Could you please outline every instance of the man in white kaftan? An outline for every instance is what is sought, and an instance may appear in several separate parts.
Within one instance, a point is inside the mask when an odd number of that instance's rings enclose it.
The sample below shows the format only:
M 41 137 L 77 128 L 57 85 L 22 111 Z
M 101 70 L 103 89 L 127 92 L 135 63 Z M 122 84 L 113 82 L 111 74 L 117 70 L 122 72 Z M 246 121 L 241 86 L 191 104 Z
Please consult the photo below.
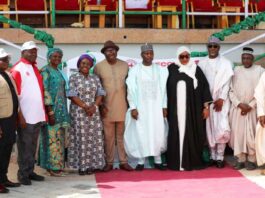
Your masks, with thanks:
M 232 63 L 225 58 L 219 55 L 220 45 L 219 46 L 220 40 L 215 37 L 210 37 L 209 41 L 207 46 L 209 55 L 204 59 L 199 62 L 200 67 L 204 73 L 208 81 L 213 100 L 213 102 L 210 106 L 210 115 L 206 122 L 206 129 L 208 142 L 210 147 L 211 157 L 211 164 L 216 164 L 217 168 L 224 168 L 224 153 L 226 145 L 230 138 L 230 128 L 228 118 L 228 114 L 230 106 L 230 102 L 228 97 L 228 93 L 231 80 L 231 78 L 233 75 Z
M 128 96 L 129 108 L 126 115 L 124 140 L 125 144 L 125 148 L 128 156 L 138 159 L 138 164 L 135 170 L 143 170 L 144 166 L 145 158 L 150 156 L 154 156 L 155 168 L 162 170 L 166 169 L 162 164 L 161 155 L 166 149 L 167 127 L 165 119 L 167 112 L 167 102 L 166 85 L 168 74 L 167 68 L 163 68 L 153 63 L 153 47 L 149 43 L 141 47 L 143 62 L 130 69 L 126 82 L 128 91 Z
M 229 93 L 229 97 L 231 101 L 231 107 L 230 111 L 229 118 L 231 128 L 231 132 L 230 147 L 234 150 L 234 154 L 237 158 L 237 162 L 234 168 L 238 170 L 245 168 L 245 166 L 247 170 L 253 170 L 256 168 L 255 141 L 256 126 L 257 122 L 256 109 L 256 100 L 254 97 L 254 91 L 262 74 L 264 70 L 261 66 L 253 65 L 254 59 L 253 53 L 253 49 L 245 46 L 241 57 L 243 66 L 237 66 L 234 71 L 234 76 L 232 77 L 232 81 Z
M 254 96 L 256 100 L 257 106 L 257 110 L 258 122 L 256 130 L 255 145 L 256 153 L 257 165 L 260 166 L 265 165 L 265 72 L 264 72 L 261 77 L 257 86 L 255 90 L 255 92 Z M 264 175 L 265 175 L 265 171 L 264 166 L 262 170 L 261 169 L 261 174 Z

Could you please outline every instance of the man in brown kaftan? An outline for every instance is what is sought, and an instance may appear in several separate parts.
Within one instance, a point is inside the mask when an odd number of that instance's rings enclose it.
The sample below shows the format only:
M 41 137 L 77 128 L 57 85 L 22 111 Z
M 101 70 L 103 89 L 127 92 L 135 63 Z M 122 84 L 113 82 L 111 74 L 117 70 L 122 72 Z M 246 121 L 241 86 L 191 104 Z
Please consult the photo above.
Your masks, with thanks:
M 114 156 L 115 152 L 115 141 L 117 144 L 117 146 L 120 163 L 120 168 L 124 170 L 131 171 L 133 170 L 128 164 L 126 153 L 125 153 L 123 137 L 124 133 L 124 128 L 125 114 L 127 110 L 126 93 L 126 89 L 125 80 L 127 76 L 128 71 L 128 67 L 127 63 L 117 58 L 117 54 L 119 47 L 111 41 L 106 41 L 101 51 L 105 56 L 106 59 L 97 64 L 94 71 L 96 75 L 98 75 L 101 80 L 103 87 L 106 92 L 106 96 L 104 99 L 103 105 L 101 106 L 101 110 L 103 119 L 104 129 L 105 146 L 106 158 L 107 165 L 105 166 L 104 171 L 109 171 L 113 169 Z

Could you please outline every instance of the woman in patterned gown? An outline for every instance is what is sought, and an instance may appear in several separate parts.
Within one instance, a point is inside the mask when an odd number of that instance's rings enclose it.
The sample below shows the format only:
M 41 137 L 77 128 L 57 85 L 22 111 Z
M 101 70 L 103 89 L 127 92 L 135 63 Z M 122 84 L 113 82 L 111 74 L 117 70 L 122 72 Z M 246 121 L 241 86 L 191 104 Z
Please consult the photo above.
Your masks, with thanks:
M 79 72 L 71 75 L 69 82 L 69 89 L 68 96 L 71 100 L 70 110 L 71 124 L 69 138 L 69 152 L 68 156 L 70 168 L 78 169 L 80 175 L 91 174 L 96 170 L 104 168 L 105 163 L 104 154 L 103 128 L 98 107 L 101 102 L 105 92 L 102 87 L 100 80 L 96 75 L 90 74 L 90 68 L 94 66 L 95 62 L 95 58 L 91 55 L 83 54 L 78 59 L 77 65 Z
M 41 74 L 43 78 L 44 90 L 44 98 L 45 106 L 48 117 L 48 124 L 43 127 L 41 132 L 40 141 L 40 154 L 39 158 L 40 166 L 46 169 L 51 176 L 63 176 L 64 162 L 65 156 L 64 152 L 65 148 L 65 134 L 66 130 L 70 125 L 70 120 L 67 109 L 67 105 L 66 90 L 67 82 L 65 75 L 57 68 L 61 63 L 62 58 L 63 54 L 62 50 L 58 48 L 50 48 L 47 54 L 47 59 L 49 60 L 49 64 L 45 66 L 41 69 Z

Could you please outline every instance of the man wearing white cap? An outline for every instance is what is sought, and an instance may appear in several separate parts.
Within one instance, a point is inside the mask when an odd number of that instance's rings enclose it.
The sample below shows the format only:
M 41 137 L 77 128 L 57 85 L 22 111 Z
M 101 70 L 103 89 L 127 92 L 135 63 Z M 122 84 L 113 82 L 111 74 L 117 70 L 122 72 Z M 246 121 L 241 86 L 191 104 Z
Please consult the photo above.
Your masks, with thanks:
M 125 148 L 128 156 L 138 159 L 138 164 L 135 169 L 139 171 L 143 170 L 146 157 L 153 156 L 155 163 L 155 168 L 162 170 L 166 168 L 162 165 L 161 154 L 166 151 L 167 140 L 167 128 L 165 124 L 165 118 L 167 114 L 167 101 L 166 84 L 168 76 L 168 72 L 167 68 L 163 68 L 152 62 L 154 56 L 152 44 L 146 44 L 141 47 L 141 54 L 143 61 L 139 64 L 130 69 L 126 82 L 127 86 L 127 97 L 129 105 L 129 108 L 126 115 L 126 124 L 124 137 L 125 143 Z
M 224 168 L 224 153 L 226 145 L 230 138 L 230 129 L 228 117 L 228 113 L 230 108 L 230 103 L 228 95 L 229 88 L 232 76 L 233 76 L 233 67 L 231 62 L 219 54 L 220 46 L 220 40 L 217 38 L 212 36 L 209 39 L 207 46 L 208 52 L 208 56 L 204 59 L 199 62 L 200 67 L 204 73 L 208 81 L 213 100 L 213 102 L 210 106 L 210 115 L 206 122 L 206 128 L 207 136 L 211 154 L 211 165 L 215 164 L 217 168 Z
M 233 150 L 234 150 L 234 154 L 237 158 L 237 162 L 235 166 L 235 169 L 239 170 L 246 167 L 247 170 L 253 170 L 256 168 L 255 135 L 257 121 L 256 100 L 254 97 L 254 91 L 264 70 L 261 66 L 252 64 L 254 63 L 253 49 L 248 47 L 244 47 L 243 52 L 241 57 L 243 66 L 239 66 L 235 68 L 229 93 L 229 96 L 232 103 L 231 106 L 229 117 L 231 129 L 231 135 L 230 144 Z
M 42 123 L 46 121 L 45 111 L 44 106 L 44 102 L 42 78 L 36 65 L 37 53 L 38 48 L 34 41 L 28 41 L 23 44 L 21 50 L 21 59 L 15 64 L 11 70 L 12 75 L 16 83 L 18 91 L 18 96 L 21 110 L 19 114 L 19 118 L 18 137 L 17 141 L 18 151 L 18 163 L 19 167 L 18 174 L 18 179 L 22 185 L 31 185 L 31 180 L 39 181 L 43 181 L 44 177 L 37 175 L 34 171 L 35 156 L 38 138 L 40 130 Z
M 263 175 L 265 175 L 265 128 L 265 73 L 264 71 L 260 78 L 256 88 L 255 89 L 254 98 L 255 96 L 257 107 L 257 112 L 258 122 L 256 130 L 255 139 L 255 148 L 257 163 L 258 166 L 262 166 L 261 173 Z
M 8 187 L 17 187 L 21 185 L 18 183 L 14 183 L 8 180 L 7 176 L 8 168 L 12 150 L 13 145 L 16 140 L 16 123 L 18 112 L 18 100 L 15 83 L 12 79 L 11 75 L 7 71 L 8 66 L 10 57 L 8 53 L 4 49 L 0 48 L 0 193 L 9 193 Z

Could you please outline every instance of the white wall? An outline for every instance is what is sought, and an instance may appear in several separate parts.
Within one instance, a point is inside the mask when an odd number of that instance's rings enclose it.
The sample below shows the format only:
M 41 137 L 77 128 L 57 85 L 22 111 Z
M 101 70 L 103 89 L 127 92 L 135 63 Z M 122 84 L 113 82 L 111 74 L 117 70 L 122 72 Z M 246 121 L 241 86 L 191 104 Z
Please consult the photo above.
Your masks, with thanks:
M 102 47 L 102 43 L 101 45 L 93 44 L 89 45 L 85 44 L 74 45 L 61 44 L 55 46 L 60 48 L 64 51 L 64 55 L 63 60 L 66 61 L 72 58 L 80 55 L 88 50 L 93 51 L 97 51 L 99 52 Z M 165 44 L 154 44 L 155 57 L 159 59 L 162 58 L 174 58 L 175 56 L 176 50 L 180 45 L 171 44 L 173 45 Z M 136 58 L 140 58 L 140 48 L 141 44 L 120 44 L 119 55 L 131 57 Z M 11 53 L 11 63 L 13 64 L 19 60 L 20 56 L 20 51 L 14 48 L 4 45 L 0 45 L 1 48 L 5 48 L 7 52 Z M 240 59 L 242 49 L 235 51 L 226 56 L 229 59 L 234 62 L 241 62 L 241 57 Z M 253 47 L 255 51 L 255 54 L 260 54 L 265 53 L 265 48 L 264 44 L 254 44 L 249 47 Z M 193 44 L 191 45 L 186 45 L 193 51 L 206 51 L 205 44 Z M 42 45 L 37 45 L 40 47 L 39 54 L 46 57 L 47 49 L 46 45 L 40 44 Z M 221 47 L 221 52 L 235 46 L 231 44 L 222 44 Z M 40 67 L 46 64 L 45 60 L 38 59 L 37 62 Z

